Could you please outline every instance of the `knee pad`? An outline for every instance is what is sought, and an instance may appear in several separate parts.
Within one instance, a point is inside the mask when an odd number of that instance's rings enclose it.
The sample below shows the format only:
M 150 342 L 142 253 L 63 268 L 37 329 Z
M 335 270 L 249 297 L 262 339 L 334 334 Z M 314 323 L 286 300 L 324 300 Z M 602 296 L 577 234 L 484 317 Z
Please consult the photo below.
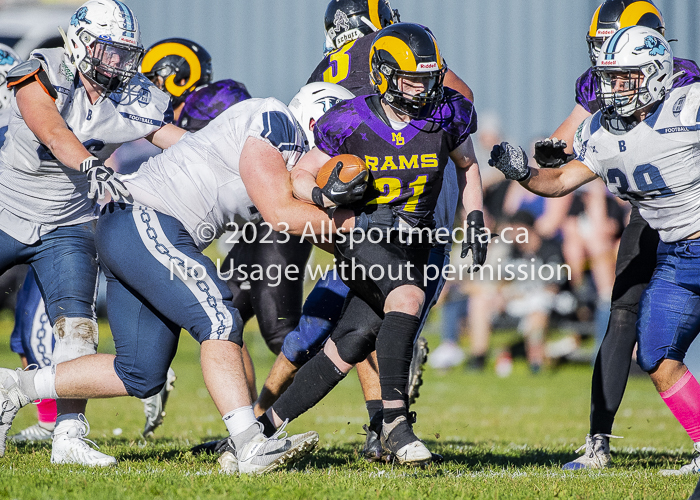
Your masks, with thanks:
M 98 341 L 98 326 L 95 320 L 91 318 L 75 317 L 60 317 L 54 325 L 53 330 L 55 341 L 55 345 L 53 355 L 53 364 L 69 361 L 84 356 L 97 353 Z
M 318 317 L 310 316 L 302 316 L 297 328 L 288 334 L 285 338 L 282 347 L 282 352 L 289 361 L 297 365 L 302 365 L 312 358 L 321 349 L 333 326 L 332 322 Z
M 342 360 L 346 363 L 353 365 L 364 361 L 371 352 L 375 350 L 376 336 L 377 332 L 367 332 L 355 331 L 347 334 L 337 341 L 335 341 L 338 354 Z

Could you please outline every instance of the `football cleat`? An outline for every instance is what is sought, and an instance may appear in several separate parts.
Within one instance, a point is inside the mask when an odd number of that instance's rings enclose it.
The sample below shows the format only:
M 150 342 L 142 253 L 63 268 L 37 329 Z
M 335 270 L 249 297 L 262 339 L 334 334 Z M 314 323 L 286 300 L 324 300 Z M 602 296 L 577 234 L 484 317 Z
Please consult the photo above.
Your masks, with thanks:
M 66 419 L 57 424 L 54 431 L 51 460 L 51 463 L 58 464 L 76 464 L 95 467 L 101 467 L 116 466 L 117 462 L 115 458 L 90 447 L 87 443 L 90 443 L 97 447 L 95 443 L 85 438 L 90 432 L 89 425 L 83 414 L 79 414 L 77 419 Z
M 144 404 L 144 412 L 146 416 L 146 422 L 143 433 L 144 437 L 148 438 L 152 437 L 155 430 L 162 425 L 166 413 L 164 410 L 170 393 L 173 389 L 173 385 L 177 377 L 172 369 L 173 368 L 169 368 L 167 374 L 166 382 L 160 392 L 148 398 L 141 400 Z
M 663 469 L 659 471 L 659 475 L 668 476 L 682 475 L 699 474 L 700 472 L 700 442 L 693 443 L 696 455 L 689 464 L 684 465 L 679 469 Z
M 216 442 L 219 450 L 223 452 L 217 460 L 221 467 L 220 473 L 233 474 L 239 471 L 235 447 L 233 441 L 229 438 Z
M 238 470 L 241 474 L 262 474 L 276 469 L 281 466 L 294 462 L 306 455 L 316 446 L 319 438 L 318 434 L 313 431 L 288 437 L 284 431 L 286 421 L 271 438 L 266 438 L 262 432 L 258 434 L 242 447 L 236 454 Z
M 409 379 L 406 393 L 408 394 L 409 405 L 413 404 L 419 396 L 419 388 L 423 383 L 422 375 L 425 363 L 427 362 L 429 350 L 427 340 L 423 337 L 419 337 L 413 347 L 413 355 L 409 371 Z
M 20 408 L 30 403 L 30 399 L 19 389 L 19 378 L 15 370 L 0 368 L 0 457 L 4 456 L 7 436 L 13 420 Z
M 210 441 L 194 446 L 189 450 L 195 455 L 197 455 L 205 453 L 210 454 L 220 454 L 227 451 L 231 451 L 235 452 L 235 448 L 228 437 L 223 439 Z
M 8 437 L 9 440 L 16 443 L 21 442 L 38 442 L 50 440 L 53 435 L 53 424 L 44 424 L 47 425 L 51 425 L 50 429 L 43 426 L 41 422 L 35 424 L 24 429 L 18 433 Z
M 579 452 L 585 449 L 584 454 L 576 459 L 562 466 L 563 470 L 600 469 L 609 467 L 611 459 L 609 440 L 611 438 L 622 438 L 619 436 L 615 436 L 607 434 L 596 434 L 592 436 L 590 434 L 586 436 L 586 443 L 577 449 L 576 452 Z
M 425 445 L 414 433 L 411 425 L 404 416 L 400 416 L 389 424 L 384 423 L 382 429 L 380 441 L 384 451 L 401 464 L 410 465 L 423 465 L 432 461 L 432 454 Z
M 362 426 L 366 433 L 366 438 L 364 446 L 362 450 L 362 455 L 368 462 L 388 461 L 388 457 L 384 454 L 379 435 L 379 433 L 372 429 L 370 425 L 366 424 Z

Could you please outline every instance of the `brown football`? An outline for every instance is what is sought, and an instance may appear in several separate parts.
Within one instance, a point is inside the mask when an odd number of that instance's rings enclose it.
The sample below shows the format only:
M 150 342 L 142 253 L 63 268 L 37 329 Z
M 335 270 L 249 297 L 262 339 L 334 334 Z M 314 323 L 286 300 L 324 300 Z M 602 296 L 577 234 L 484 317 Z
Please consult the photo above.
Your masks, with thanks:
M 367 179 L 368 171 L 365 162 L 360 158 L 354 155 L 348 154 L 343 154 L 334 157 L 327 161 L 321 168 L 317 175 L 316 180 L 318 186 L 322 188 L 325 187 L 330 175 L 338 162 L 342 163 L 339 177 L 342 182 L 349 182 L 357 176 L 363 174 Z

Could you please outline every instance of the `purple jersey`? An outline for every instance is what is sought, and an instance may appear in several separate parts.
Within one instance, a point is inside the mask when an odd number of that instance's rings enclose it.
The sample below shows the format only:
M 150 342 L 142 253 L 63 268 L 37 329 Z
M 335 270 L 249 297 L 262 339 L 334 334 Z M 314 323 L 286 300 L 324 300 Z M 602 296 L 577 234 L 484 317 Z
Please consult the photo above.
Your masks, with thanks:
M 582 74 L 576 82 L 576 103 L 580 105 L 587 111 L 592 114 L 599 110 L 599 106 L 597 101 L 595 91 L 599 84 L 591 66 L 584 74 Z M 693 83 L 700 82 L 700 69 L 694 61 L 674 57 L 674 73 L 684 72 L 680 76 L 675 79 L 673 83 L 673 88 L 679 88 Z
M 362 201 L 363 205 L 386 204 L 396 208 L 401 217 L 412 226 L 433 227 L 433 214 L 442 183 L 443 170 L 449 159 L 449 153 L 463 143 L 476 129 L 476 113 L 471 102 L 451 89 L 445 89 L 445 98 L 428 120 L 413 120 L 400 130 L 394 130 L 377 115 L 382 113 L 378 96 L 362 96 L 337 104 L 321 117 L 314 128 L 316 146 L 331 157 L 341 154 L 353 154 L 363 158 L 370 171 L 369 187 Z

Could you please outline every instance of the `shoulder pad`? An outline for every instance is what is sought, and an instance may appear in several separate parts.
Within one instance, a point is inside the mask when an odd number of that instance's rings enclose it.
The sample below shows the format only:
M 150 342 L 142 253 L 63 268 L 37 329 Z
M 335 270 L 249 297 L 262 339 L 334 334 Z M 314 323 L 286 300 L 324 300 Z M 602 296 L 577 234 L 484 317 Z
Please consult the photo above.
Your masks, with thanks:
M 34 59 L 30 59 L 8 71 L 7 80 L 7 88 L 10 89 L 19 84 L 29 79 L 34 78 L 42 87 L 47 94 L 55 101 L 59 97 L 48 76 L 38 60 Z
M 29 59 L 16 66 L 9 71 L 7 75 L 7 79 L 8 83 L 18 83 L 26 77 L 33 75 L 41 69 L 41 63 L 36 59 Z
M 697 117 L 700 106 L 700 84 L 696 83 L 690 86 L 688 90 L 683 108 L 680 114 L 680 121 L 683 126 L 694 126 L 698 121 Z

